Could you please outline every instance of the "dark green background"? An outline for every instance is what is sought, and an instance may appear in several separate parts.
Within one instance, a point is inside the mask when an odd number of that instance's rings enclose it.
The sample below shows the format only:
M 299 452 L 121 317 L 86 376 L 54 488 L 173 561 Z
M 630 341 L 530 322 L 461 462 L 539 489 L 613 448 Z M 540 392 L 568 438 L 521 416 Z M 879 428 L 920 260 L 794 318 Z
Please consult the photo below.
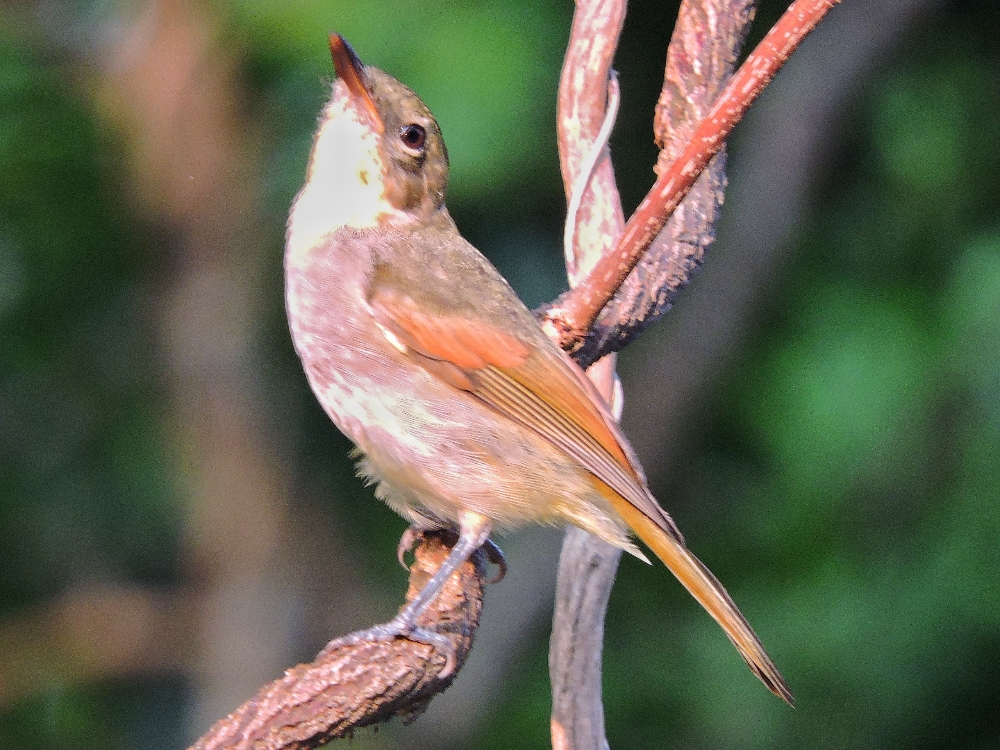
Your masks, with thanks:
M 764 99 L 730 141 L 732 183 L 718 245 L 676 310 L 622 357 L 626 418 L 656 493 L 753 622 L 798 698 L 793 712 L 757 685 L 715 627 L 662 569 L 625 559 L 613 595 L 606 636 L 605 701 L 611 747 L 1000 748 L 1000 154 L 1000 5 L 969 0 L 922 4 L 841 82 L 804 179 L 770 175 L 768 201 L 791 211 L 790 227 L 758 252 L 743 227 L 763 219 L 753 206 L 755 154 L 783 154 L 798 142 L 797 90 L 815 95 L 840 69 L 815 63 L 853 55 L 855 38 L 833 33 L 810 40 Z M 96 580 L 170 592 L 190 583 L 184 487 L 156 302 L 164 281 L 177 273 L 172 228 L 150 217 L 129 181 L 130 133 L 107 117 L 94 86 L 94 56 L 136 10 L 121 3 L 5 5 L 0 28 L 0 634 L 17 632 L 51 601 Z M 280 267 L 285 213 L 302 179 L 311 133 L 331 73 L 324 35 L 335 28 L 354 44 L 362 58 L 397 75 L 423 96 L 441 121 L 453 164 L 449 205 L 462 231 L 493 259 L 532 306 L 561 292 L 560 226 L 564 209 L 553 136 L 555 87 L 572 9 L 571 3 L 233 0 L 206 4 L 217 42 L 235 62 L 241 122 L 253 122 L 254 212 L 266 254 L 256 286 L 252 375 L 257 424 L 293 479 L 293 516 L 338 528 L 338 540 L 292 552 L 307 578 L 313 557 L 337 556 L 382 604 L 341 617 L 355 627 L 389 615 L 404 585 L 393 554 L 403 523 L 351 478 L 348 447 L 311 399 L 284 328 Z M 33 688 L 9 700 L 0 685 L 0 748 L 178 748 L 193 740 L 214 717 L 198 714 L 200 666 L 96 675 L 54 668 L 42 655 L 18 654 Z M 434 735 L 435 715 L 355 737 L 352 747 L 548 747 L 545 607 L 518 632 L 514 665 L 457 682 L 451 691 L 486 696 L 460 731 Z M 652 181 L 650 123 L 675 3 L 633 2 L 617 63 L 625 100 L 612 146 L 627 213 Z M 307 622 L 284 651 L 305 660 L 333 633 L 314 624 L 308 584 L 299 602 Z M 692 359 L 703 369 L 678 406 L 660 408 L 659 394 Z M 754 29 L 755 40 L 783 8 L 765 1 Z M 875 0 L 845 0 L 832 14 L 865 14 Z M 508 619 L 488 598 L 485 619 Z M 740 256 L 747 273 L 725 275 Z M 208 336 L 224 347 L 224 330 Z

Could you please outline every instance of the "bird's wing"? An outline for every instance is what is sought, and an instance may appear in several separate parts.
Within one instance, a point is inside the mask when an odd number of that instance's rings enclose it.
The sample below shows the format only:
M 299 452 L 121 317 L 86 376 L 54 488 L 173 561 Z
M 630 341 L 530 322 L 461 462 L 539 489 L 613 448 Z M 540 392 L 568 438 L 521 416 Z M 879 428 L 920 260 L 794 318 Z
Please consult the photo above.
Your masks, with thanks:
M 454 315 L 422 308 L 410 297 L 389 285 L 378 285 L 368 297 L 373 318 L 390 342 L 433 374 L 476 397 L 504 417 L 524 425 L 578 461 L 581 466 L 659 524 L 664 524 L 680 540 L 680 535 L 669 516 L 651 499 L 637 463 L 596 391 L 577 366 L 546 339 L 534 347 L 469 310 L 467 315 Z

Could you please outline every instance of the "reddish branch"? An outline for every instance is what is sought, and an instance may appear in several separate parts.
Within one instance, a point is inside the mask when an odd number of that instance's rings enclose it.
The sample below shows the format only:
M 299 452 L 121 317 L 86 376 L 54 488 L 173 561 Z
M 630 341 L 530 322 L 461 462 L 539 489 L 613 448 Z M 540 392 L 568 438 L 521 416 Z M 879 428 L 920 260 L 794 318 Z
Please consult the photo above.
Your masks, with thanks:
M 557 331 L 560 345 L 570 352 L 578 349 L 597 316 L 619 288 L 712 158 L 722 147 L 731 130 L 799 44 L 839 0 L 795 0 L 737 72 L 708 115 L 696 129 L 688 143 L 671 166 L 660 174 L 653 187 L 630 219 L 610 252 L 603 256 L 591 273 L 556 306 L 545 312 L 547 328 Z

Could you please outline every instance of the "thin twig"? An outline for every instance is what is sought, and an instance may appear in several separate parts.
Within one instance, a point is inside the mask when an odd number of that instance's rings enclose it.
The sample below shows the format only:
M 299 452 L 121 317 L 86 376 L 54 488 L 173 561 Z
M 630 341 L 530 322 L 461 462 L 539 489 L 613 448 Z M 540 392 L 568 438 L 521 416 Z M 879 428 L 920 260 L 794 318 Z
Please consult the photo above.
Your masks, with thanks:
M 567 269 L 579 269 L 576 252 L 576 236 L 580 206 L 588 190 L 598 162 L 605 154 L 616 119 L 620 103 L 620 89 L 615 71 L 611 70 L 609 77 L 607 95 L 607 105 L 603 123 L 597 136 L 592 144 L 570 193 L 564 230 L 564 255 Z

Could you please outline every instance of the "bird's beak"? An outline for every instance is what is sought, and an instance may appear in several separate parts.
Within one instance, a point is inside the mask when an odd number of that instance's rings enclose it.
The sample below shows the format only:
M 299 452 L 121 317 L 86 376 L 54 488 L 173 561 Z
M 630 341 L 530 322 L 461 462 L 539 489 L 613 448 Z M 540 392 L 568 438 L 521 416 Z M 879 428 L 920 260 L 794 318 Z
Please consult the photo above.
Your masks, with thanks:
M 368 117 L 371 125 L 379 135 L 384 131 L 384 125 L 370 94 L 364 84 L 363 77 L 364 66 L 353 49 L 345 39 L 338 34 L 334 33 L 329 36 L 329 45 L 334 66 L 338 77 L 343 80 L 347 87 L 353 104 L 359 113 Z

